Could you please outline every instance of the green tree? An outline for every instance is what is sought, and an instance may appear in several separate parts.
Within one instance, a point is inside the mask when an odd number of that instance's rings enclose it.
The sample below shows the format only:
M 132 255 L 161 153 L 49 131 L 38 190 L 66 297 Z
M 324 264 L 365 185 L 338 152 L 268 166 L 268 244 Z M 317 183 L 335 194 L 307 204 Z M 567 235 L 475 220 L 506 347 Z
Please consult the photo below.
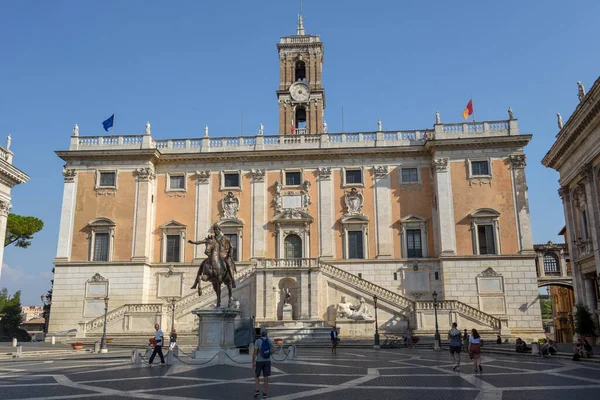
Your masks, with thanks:
M 540 303 L 542 318 L 545 319 L 551 319 L 553 318 L 552 305 L 551 300 L 547 299 L 540 299 Z
M 17 247 L 26 248 L 30 245 L 33 238 L 33 235 L 43 229 L 44 224 L 42 220 L 32 216 L 23 216 L 11 213 L 8 216 L 4 248 L 13 244 Z
M 10 296 L 7 289 L 3 288 L 0 292 L 0 324 L 6 329 L 17 329 L 22 321 L 20 297 L 21 292 L 17 291 L 14 296 Z

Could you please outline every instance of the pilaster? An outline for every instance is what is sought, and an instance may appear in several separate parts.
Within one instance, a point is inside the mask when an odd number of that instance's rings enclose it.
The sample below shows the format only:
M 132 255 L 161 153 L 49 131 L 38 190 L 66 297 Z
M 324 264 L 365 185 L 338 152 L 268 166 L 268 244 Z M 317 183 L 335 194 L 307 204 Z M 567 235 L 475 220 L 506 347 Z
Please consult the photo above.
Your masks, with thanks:
M 450 163 L 448 158 L 440 158 L 433 161 L 433 167 L 436 185 L 435 193 L 437 204 L 437 215 L 439 230 L 439 248 L 441 254 L 456 254 L 456 239 L 452 187 L 451 180 Z
M 319 288 L 318 281 L 318 275 L 316 272 L 308 273 L 309 277 L 310 308 L 309 313 L 311 320 L 319 319 L 319 299 L 318 292 Z
M 253 182 L 252 189 L 252 243 L 251 258 L 266 258 L 266 252 L 267 232 L 266 228 L 267 222 L 267 184 L 265 181 L 266 176 L 265 169 L 255 169 L 251 171 L 252 173 L 252 178 Z
M 264 271 L 260 270 L 255 270 L 255 280 L 256 288 L 255 293 L 256 297 L 255 306 L 255 312 L 254 316 L 259 320 L 264 320 L 266 316 L 265 305 L 265 275 Z
M 60 221 L 58 242 L 56 259 L 67 261 L 70 259 L 72 246 L 74 224 L 75 208 L 77 188 L 77 173 L 75 169 L 63 169 L 64 182 L 63 197 Z
M 211 226 L 211 217 L 210 213 L 212 207 L 211 172 L 207 170 L 203 171 L 196 171 L 195 175 L 196 179 L 196 200 L 195 237 L 195 241 L 203 240 L 207 235 Z M 194 260 L 200 260 L 206 258 L 201 246 L 194 246 Z
M 559 188 L 558 193 L 562 200 L 563 204 L 567 234 L 568 243 L 567 243 L 571 260 L 572 274 L 575 303 L 583 302 L 584 296 L 584 288 L 579 266 L 575 260 L 577 257 L 577 247 L 574 242 L 577 237 L 570 192 L 569 194 L 569 189 L 567 186 Z
M 153 186 L 155 179 L 155 173 L 153 168 L 149 167 L 136 169 L 136 200 L 133 233 L 133 242 L 132 261 L 145 262 L 150 261 L 150 225 L 151 219 Z
M 597 275 L 600 276 L 600 225 L 600 205 L 598 188 L 596 183 L 598 179 L 598 172 L 593 168 L 591 164 L 587 164 L 581 167 L 580 174 L 584 178 L 588 208 L 587 206 L 589 217 L 590 217 L 589 224 L 592 236 Z
M 374 166 L 375 201 L 376 231 L 376 245 L 377 251 L 376 258 L 380 259 L 391 258 L 393 253 L 391 211 L 391 185 L 389 171 L 389 166 Z
M 9 201 L 4 200 L 0 200 L 0 237 L 5 238 L 7 223 L 7 218 L 10 211 L 12 207 Z M 4 246 L 1 246 L 0 251 L 0 278 L 1 276 L 3 261 Z
M 525 170 L 526 162 L 526 156 L 523 154 L 517 154 L 509 157 L 512 172 L 513 188 L 515 203 L 515 211 L 517 219 L 519 239 L 519 253 L 527 252 L 534 253 L 533 240 L 529 208 Z
M 300 278 L 300 289 L 301 287 L 300 294 L 301 299 L 300 306 L 300 312 L 296 314 L 298 319 L 308 319 L 310 314 L 309 311 L 309 279 L 310 277 L 308 271 L 302 270 Z
M 320 249 L 320 257 L 327 259 L 333 259 L 335 254 L 334 225 L 335 225 L 334 214 L 333 187 L 333 182 L 331 178 L 331 168 L 329 167 L 318 168 L 319 180 L 318 192 L 319 198 L 319 215 Z

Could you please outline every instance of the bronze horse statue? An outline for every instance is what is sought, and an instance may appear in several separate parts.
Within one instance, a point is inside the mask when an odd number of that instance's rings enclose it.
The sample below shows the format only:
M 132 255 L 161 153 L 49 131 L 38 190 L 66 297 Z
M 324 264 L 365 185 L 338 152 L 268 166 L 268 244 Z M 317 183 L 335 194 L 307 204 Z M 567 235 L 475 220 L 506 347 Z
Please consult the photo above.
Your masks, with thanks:
M 224 284 L 228 287 L 228 307 L 232 308 L 232 282 L 228 273 L 227 267 L 224 261 L 219 258 L 219 244 L 214 236 L 209 236 L 204 240 L 199 242 L 187 241 L 192 244 L 206 244 L 205 254 L 209 257 L 202 261 L 197 273 L 192 289 L 198 289 L 198 296 L 202 295 L 201 281 L 209 281 L 213 286 L 217 298 L 216 307 L 221 307 L 221 285 Z

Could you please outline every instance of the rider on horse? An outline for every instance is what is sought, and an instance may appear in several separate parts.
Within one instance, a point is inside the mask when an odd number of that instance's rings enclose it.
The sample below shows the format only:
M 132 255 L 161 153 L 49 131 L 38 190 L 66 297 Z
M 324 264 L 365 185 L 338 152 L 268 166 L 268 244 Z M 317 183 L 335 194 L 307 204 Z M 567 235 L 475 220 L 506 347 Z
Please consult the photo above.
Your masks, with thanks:
M 233 248 L 230 241 L 226 236 L 222 234 L 221 228 L 216 224 L 213 226 L 214 238 L 218 246 L 217 247 L 219 261 L 224 265 L 228 276 L 232 284 L 232 288 L 236 288 L 234 276 L 236 269 L 232 254 Z M 203 261 L 196 281 L 193 287 L 194 289 L 199 282 L 200 274 L 204 275 L 203 267 L 207 260 Z M 213 239 L 209 236 L 207 239 L 197 242 L 189 240 L 188 242 L 195 245 L 206 244 L 208 240 Z M 206 254 L 208 251 L 208 246 L 205 253 L 208 257 L 211 254 Z

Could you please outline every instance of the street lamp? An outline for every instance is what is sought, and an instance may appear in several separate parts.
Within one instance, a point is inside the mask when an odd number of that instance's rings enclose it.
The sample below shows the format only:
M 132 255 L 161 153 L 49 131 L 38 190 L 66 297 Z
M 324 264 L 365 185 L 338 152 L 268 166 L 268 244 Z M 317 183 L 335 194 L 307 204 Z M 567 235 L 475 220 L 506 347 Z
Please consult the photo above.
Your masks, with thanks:
M 432 295 L 433 299 L 433 303 L 435 316 L 435 327 L 434 346 L 434 350 L 439 350 L 440 348 L 440 337 L 438 325 L 437 304 L 437 294 L 435 290 Z
M 380 338 L 378 328 L 378 320 L 377 301 L 378 298 L 375 294 L 373 297 L 375 313 L 375 327 L 374 344 L 374 348 L 379 348 L 380 346 Z
M 104 318 L 103 335 L 101 341 L 101 346 L 100 353 L 107 353 L 108 351 L 106 339 L 107 321 L 107 314 L 109 298 L 107 295 L 104 299 L 105 307 Z
M 175 327 L 174 325 L 175 317 L 175 306 L 178 299 L 178 297 L 166 297 L 167 302 L 170 302 L 171 304 L 171 311 L 172 315 L 171 322 L 171 330 L 172 332 Z

